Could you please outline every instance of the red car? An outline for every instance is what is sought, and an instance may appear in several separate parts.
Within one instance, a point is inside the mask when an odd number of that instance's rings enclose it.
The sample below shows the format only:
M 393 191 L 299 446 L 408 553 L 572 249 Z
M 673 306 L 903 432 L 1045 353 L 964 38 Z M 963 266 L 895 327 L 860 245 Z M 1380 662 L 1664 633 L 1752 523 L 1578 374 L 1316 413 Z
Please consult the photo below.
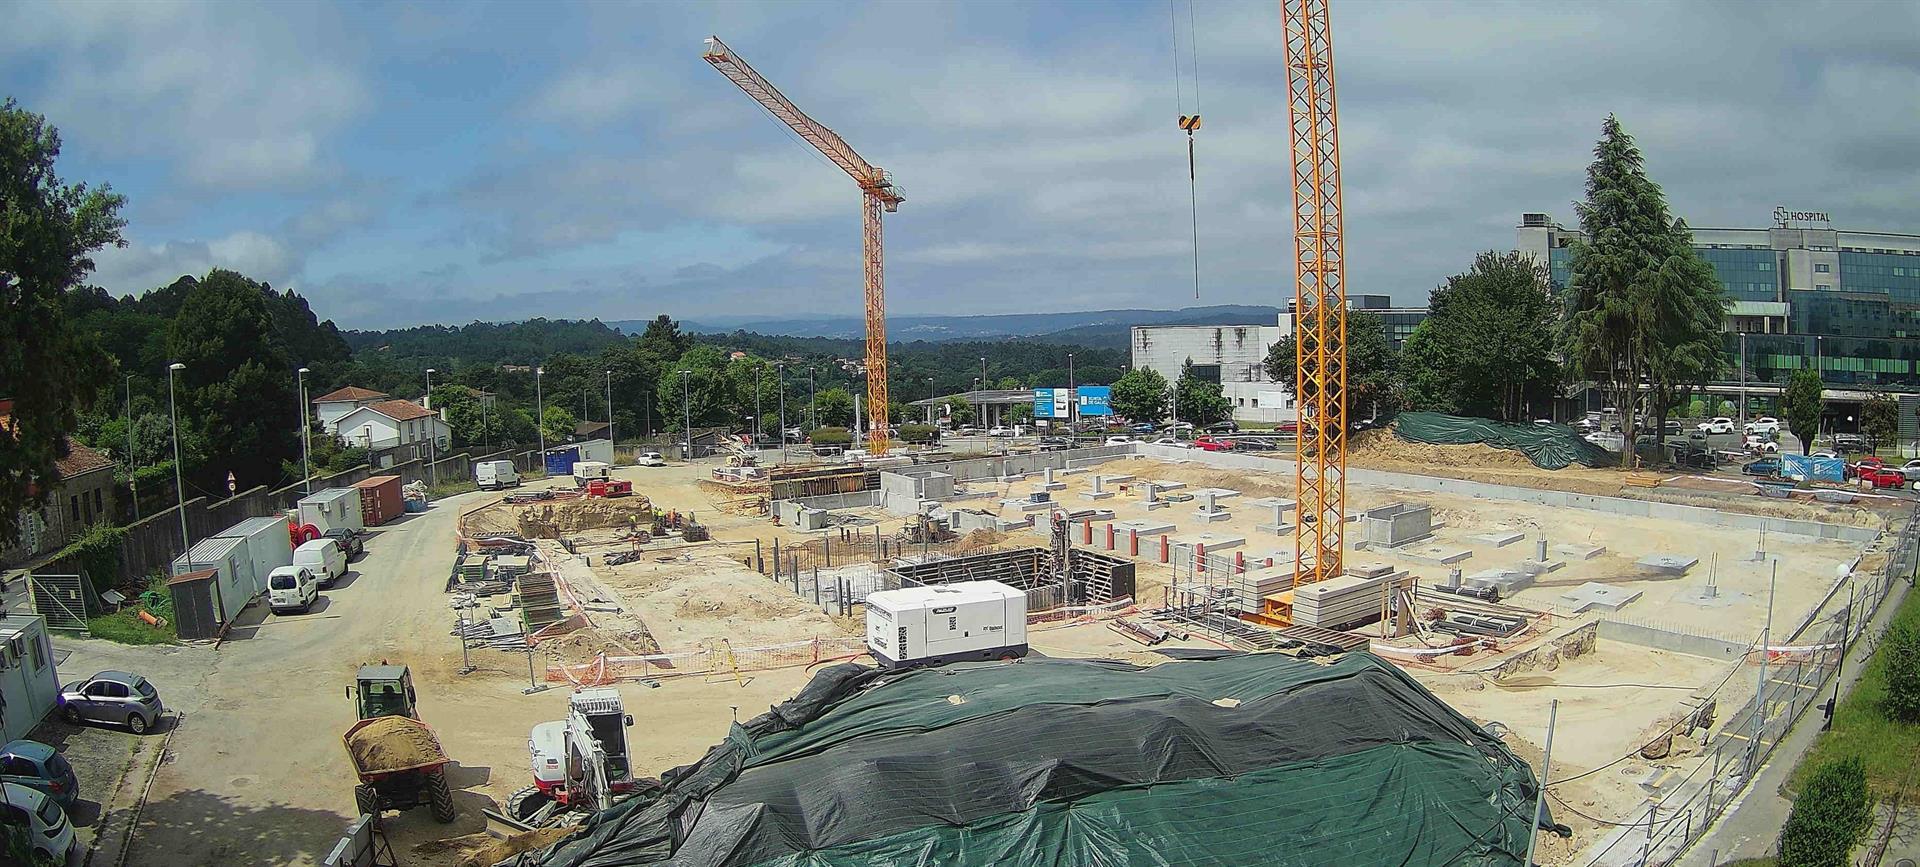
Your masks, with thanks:
M 1869 456 L 1851 464 L 1846 465 L 1842 476 L 1849 479 L 1860 477 L 1869 469 L 1876 470 L 1887 470 L 1884 460 L 1876 456 Z
M 1207 435 L 1203 435 L 1196 438 L 1193 442 L 1194 446 L 1203 450 L 1212 451 L 1232 451 L 1233 445 L 1231 441 L 1220 439 Z
M 1881 466 L 1868 465 L 1863 463 L 1856 470 L 1857 477 L 1870 483 L 1876 488 L 1884 488 L 1899 489 L 1905 487 L 1906 479 L 1904 471 L 1900 469 Z

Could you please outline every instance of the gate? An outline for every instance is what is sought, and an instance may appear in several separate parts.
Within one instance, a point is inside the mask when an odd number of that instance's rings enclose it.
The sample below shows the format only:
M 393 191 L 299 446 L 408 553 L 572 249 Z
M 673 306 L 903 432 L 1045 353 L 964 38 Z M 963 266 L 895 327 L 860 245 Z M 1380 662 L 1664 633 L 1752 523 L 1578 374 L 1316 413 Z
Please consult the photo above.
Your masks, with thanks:
M 45 618 L 47 628 L 51 630 L 77 631 L 86 635 L 89 631 L 87 620 L 82 575 L 52 575 L 28 573 L 29 595 L 35 613 Z

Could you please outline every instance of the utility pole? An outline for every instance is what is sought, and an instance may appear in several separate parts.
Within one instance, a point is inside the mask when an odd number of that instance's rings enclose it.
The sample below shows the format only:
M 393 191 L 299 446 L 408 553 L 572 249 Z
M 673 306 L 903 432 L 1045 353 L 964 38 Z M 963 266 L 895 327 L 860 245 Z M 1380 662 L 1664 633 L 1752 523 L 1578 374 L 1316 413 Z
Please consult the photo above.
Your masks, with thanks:
M 297 370 L 297 398 L 300 403 L 300 423 L 302 446 L 303 480 L 305 493 L 310 496 L 312 492 L 311 484 L 309 426 L 307 413 L 308 407 L 304 382 L 304 376 L 310 372 L 309 368 L 302 367 Z
M 617 443 L 617 438 L 615 434 L 613 415 L 613 404 L 611 394 L 611 375 L 612 371 L 609 369 L 605 371 L 606 381 L 606 397 L 608 432 L 608 437 L 611 445 Z
M 429 416 L 427 417 L 429 449 L 429 458 L 428 473 L 430 486 L 437 486 L 437 437 L 434 412 L 431 408 L 431 377 L 436 371 L 432 367 L 425 370 L 426 378 L 426 401 L 429 406 Z
M 542 366 L 536 366 L 535 370 L 536 378 L 536 432 L 538 436 L 540 469 L 544 476 L 546 463 L 546 449 L 544 435 L 544 413 L 543 394 L 541 386 L 541 378 L 544 371 Z
M 1738 338 L 1740 351 L 1739 356 L 1740 394 L 1739 419 L 1741 430 L 1744 436 L 1748 407 L 1747 376 L 1747 361 L 1746 332 L 1740 332 Z
M 810 400 L 809 405 L 809 429 L 815 429 L 819 427 L 816 402 L 817 396 L 816 368 L 809 367 Z
M 927 379 L 929 386 L 929 402 L 926 417 L 928 426 L 935 424 L 934 411 L 935 396 L 934 387 L 934 377 L 928 377 Z
M 785 410 L 784 362 L 776 363 L 776 369 L 779 397 L 779 431 L 783 464 L 786 459 L 787 441 L 788 443 Z
M 125 381 L 126 391 L 127 442 L 126 465 L 134 519 L 138 521 L 140 517 L 137 484 L 134 477 L 135 466 L 134 451 L 134 419 L 131 408 L 131 382 L 134 375 L 128 374 Z
M 1067 353 L 1069 369 L 1069 409 L 1068 422 L 1069 430 L 1073 431 L 1077 423 L 1078 401 L 1077 389 L 1074 374 L 1074 353 Z
M 1549 776 L 1552 747 L 1557 718 L 1558 699 L 1552 699 L 1550 703 L 1550 715 L 1536 796 L 1536 802 L 1533 820 L 1530 824 L 1527 858 L 1523 863 L 1527 865 L 1533 865 L 1540 824 L 1546 813 L 1544 804 Z
M 755 413 L 749 420 L 749 432 L 751 447 L 757 449 L 759 437 L 758 429 L 754 427 L 755 419 L 763 424 L 764 419 L 762 403 L 761 376 L 763 365 L 755 365 Z
M 690 419 L 690 370 L 682 369 L 680 373 L 683 380 L 683 409 L 685 444 L 683 460 L 691 460 L 693 448 L 691 440 L 692 435 Z
M 188 564 L 191 569 L 190 543 L 184 507 L 184 491 L 180 450 L 176 399 L 174 378 L 175 372 L 185 369 L 184 363 L 174 362 L 169 365 L 168 374 L 170 416 L 172 421 L 172 431 L 176 484 L 176 506 L 180 527 L 183 550 L 188 556 L 189 560 Z
M 1767 709 L 1766 696 L 1769 672 L 1768 652 L 1771 641 L 1771 626 L 1773 613 L 1774 593 L 1777 582 L 1778 559 L 1771 559 L 1771 574 L 1769 587 L 1767 615 L 1760 645 L 1760 656 L 1759 677 L 1755 698 L 1753 735 L 1750 742 L 1749 773 L 1754 770 L 1761 757 L 1761 744 L 1764 734 Z

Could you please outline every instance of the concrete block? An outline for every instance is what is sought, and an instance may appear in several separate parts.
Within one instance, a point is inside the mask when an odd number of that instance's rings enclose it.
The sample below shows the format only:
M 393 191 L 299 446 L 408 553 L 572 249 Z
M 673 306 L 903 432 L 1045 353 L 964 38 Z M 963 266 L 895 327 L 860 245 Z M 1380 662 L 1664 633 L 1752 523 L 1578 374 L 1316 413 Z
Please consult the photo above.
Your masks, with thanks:
M 1098 476 L 1101 482 L 1106 485 L 1115 485 L 1132 482 L 1136 477 L 1130 474 L 1103 474 Z
M 1524 534 L 1520 532 L 1502 529 L 1469 536 L 1470 540 L 1495 547 L 1504 547 L 1524 539 Z
M 1465 548 L 1450 548 L 1443 545 L 1429 545 L 1423 548 L 1405 549 L 1397 549 L 1393 553 L 1411 560 L 1416 560 L 1422 563 L 1430 563 L 1436 566 L 1450 566 L 1463 560 L 1473 560 L 1473 551 Z
M 1607 549 L 1603 546 L 1598 546 L 1579 544 L 1561 544 L 1551 546 L 1549 550 L 1553 553 L 1570 560 L 1592 560 L 1604 554 Z
M 1519 565 L 1519 569 L 1531 575 L 1541 575 L 1556 571 L 1564 567 L 1565 563 L 1561 561 L 1549 561 L 1525 560 Z
M 1162 492 L 1178 490 L 1186 487 L 1185 483 L 1171 480 L 1153 480 L 1150 483 L 1154 489 Z
M 1684 555 L 1658 554 L 1650 554 L 1634 562 L 1645 571 L 1657 574 L 1675 576 L 1683 575 L 1698 562 L 1698 558 Z
M 1023 512 L 1031 512 L 1051 509 L 1055 504 L 1050 501 L 1034 501 L 1030 499 L 1009 499 L 1000 501 L 1003 507 L 1017 509 Z
M 1346 565 L 1345 570 L 1346 574 L 1364 578 L 1380 578 L 1391 574 L 1397 570 L 1390 564 L 1375 562 L 1361 562 Z
M 1197 520 L 1204 523 L 1223 522 L 1231 519 L 1231 515 L 1225 509 L 1211 510 L 1203 508 L 1195 511 L 1194 515 Z
M 796 524 L 797 528 L 803 530 L 818 530 L 826 528 L 828 521 L 828 514 L 825 510 L 808 508 L 801 508 L 799 512 Z
M 1256 530 L 1263 533 L 1270 533 L 1276 535 L 1290 535 L 1293 531 L 1294 525 L 1282 522 L 1280 523 L 1272 523 L 1260 524 L 1256 526 Z
M 1116 492 L 1110 491 L 1090 491 L 1084 495 L 1087 499 L 1096 500 L 1100 500 L 1114 497 Z
M 1242 536 L 1207 533 L 1185 534 L 1173 537 L 1171 542 L 1176 548 L 1183 547 L 1191 549 L 1197 545 L 1203 545 L 1205 550 L 1209 555 L 1243 546 L 1247 540 Z
M 1396 547 L 1420 541 L 1431 537 L 1431 507 L 1404 503 L 1393 503 L 1361 512 L 1362 541 L 1374 546 Z
M 1064 482 L 1042 482 L 1035 485 L 1035 491 L 1063 491 L 1066 487 Z
M 1114 527 L 1117 534 L 1124 535 L 1131 531 L 1137 533 L 1142 541 L 1143 549 L 1149 537 L 1153 537 L 1157 544 L 1158 536 L 1174 532 L 1177 528 L 1175 524 L 1169 522 L 1149 520 L 1139 520 L 1114 521 Z
M 1610 586 L 1589 581 L 1563 594 L 1561 600 L 1577 613 L 1593 610 L 1615 611 L 1636 600 L 1642 595 L 1640 591 Z
M 1278 509 L 1284 512 L 1293 510 L 1298 506 L 1295 500 L 1273 497 L 1265 497 L 1248 500 L 1247 506 L 1263 509 Z
M 1240 496 L 1240 492 L 1232 489 L 1216 488 L 1207 488 L 1195 489 L 1191 493 L 1198 497 L 1204 498 L 1210 495 L 1216 500 L 1222 500 Z

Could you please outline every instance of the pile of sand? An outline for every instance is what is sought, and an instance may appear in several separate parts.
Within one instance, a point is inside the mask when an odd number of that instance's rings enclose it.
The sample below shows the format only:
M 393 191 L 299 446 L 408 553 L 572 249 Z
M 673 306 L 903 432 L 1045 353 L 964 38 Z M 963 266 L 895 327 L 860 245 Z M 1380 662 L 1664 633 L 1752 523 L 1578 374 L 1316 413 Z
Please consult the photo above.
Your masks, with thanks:
M 1004 542 L 1007 538 L 1008 534 L 998 531 L 984 528 L 971 531 L 957 541 L 957 546 L 965 549 L 990 547 Z
M 576 830 L 576 825 L 554 828 L 541 828 L 498 839 L 485 832 L 423 842 L 413 847 L 411 863 L 444 867 L 492 867 L 499 862 L 522 853 L 545 848 Z
M 1515 450 L 1498 449 L 1482 444 L 1458 445 L 1439 445 L 1402 440 L 1389 429 L 1375 429 L 1350 435 L 1348 442 L 1349 461 L 1358 464 L 1399 464 L 1426 467 L 1462 467 L 1512 469 L 1538 469 L 1524 453 Z
M 565 634 L 545 639 L 540 642 L 540 649 L 551 657 L 566 661 L 590 659 L 602 654 L 614 656 L 644 655 L 658 652 L 660 648 L 644 628 L 609 633 L 596 627 L 585 627 Z
M 407 717 L 394 716 L 376 719 L 368 722 L 347 736 L 346 745 L 355 767 L 366 773 L 390 773 L 446 762 L 447 758 L 433 733 L 425 724 Z

